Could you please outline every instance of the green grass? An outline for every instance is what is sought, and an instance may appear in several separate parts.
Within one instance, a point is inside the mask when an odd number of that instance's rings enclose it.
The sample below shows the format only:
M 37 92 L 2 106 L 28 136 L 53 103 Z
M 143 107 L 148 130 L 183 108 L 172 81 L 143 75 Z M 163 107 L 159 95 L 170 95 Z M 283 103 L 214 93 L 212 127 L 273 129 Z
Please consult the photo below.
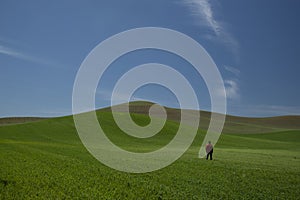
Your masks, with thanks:
M 102 164 L 90 155 L 82 144 L 75 129 L 72 117 L 62 117 L 35 122 L 5 126 L 0 126 L 0 199 L 299 199 L 300 193 L 300 130 L 295 130 L 262 134 L 223 134 L 215 148 L 213 162 L 197 158 L 199 147 L 205 134 L 204 131 L 199 130 L 193 144 L 185 154 L 170 166 L 154 172 L 142 174 L 133 174 L 116 171 Z M 108 137 L 115 143 L 128 150 L 140 152 L 146 152 L 162 147 L 173 137 L 179 125 L 174 121 L 168 121 L 161 133 L 150 139 L 138 139 L 128 136 L 120 131 L 113 121 L 110 112 L 99 112 L 100 122 Z M 141 125 L 146 125 L 149 121 L 149 117 L 139 114 L 134 114 L 134 119 Z

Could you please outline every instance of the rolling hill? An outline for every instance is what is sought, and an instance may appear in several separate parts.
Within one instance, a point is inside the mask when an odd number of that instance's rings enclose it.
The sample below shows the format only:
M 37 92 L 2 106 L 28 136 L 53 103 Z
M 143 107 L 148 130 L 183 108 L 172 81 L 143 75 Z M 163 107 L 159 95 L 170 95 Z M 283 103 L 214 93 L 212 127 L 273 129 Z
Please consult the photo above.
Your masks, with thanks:
M 197 158 L 199 148 L 205 135 L 205 125 L 208 121 L 210 113 L 201 111 L 202 123 L 193 143 L 183 156 L 171 165 L 154 172 L 142 174 L 134 174 L 117 171 L 106 166 L 94 158 L 85 148 L 80 140 L 75 128 L 72 116 L 68 116 L 0 126 L 0 199 L 297 199 L 300 195 L 300 134 L 298 117 L 252 118 L 245 118 L 228 116 L 226 120 L 226 134 L 222 134 L 215 148 L 213 162 Z M 108 138 L 114 143 L 125 150 L 141 153 L 154 151 L 166 145 L 174 136 L 178 128 L 178 109 L 167 108 L 168 119 L 162 130 L 156 135 L 150 138 L 140 139 L 129 136 L 121 131 L 114 121 L 109 108 L 97 110 L 98 120 Z M 148 109 L 152 103 L 146 102 L 132 102 L 130 108 L 133 118 L 139 126 L 149 124 Z
M 261 133 L 266 133 L 282 131 L 293 130 L 300 130 L 300 116 L 281 116 L 260 118 L 256 118 L 242 117 L 227 115 L 224 127 L 222 133 L 234 133 L 238 134 Z M 135 101 L 128 104 L 124 104 L 115 106 L 119 112 L 123 112 L 122 109 L 118 109 L 119 106 L 121 108 L 125 105 L 129 105 L 130 113 L 145 115 L 149 115 L 149 109 L 154 103 L 150 102 L 140 101 Z M 10 117 L 8 118 L 0 118 L 0 126 L 3 125 L 24 123 L 38 121 L 47 119 L 49 118 L 31 117 Z M 206 131 L 210 120 L 211 113 L 206 111 L 202 111 L 188 110 L 188 111 L 192 117 L 196 113 L 200 112 L 200 121 L 199 128 Z M 172 121 L 179 122 L 180 120 L 180 109 L 165 107 L 167 114 L 167 119 Z M 98 110 L 97 112 L 111 112 L 111 108 L 107 107 Z
M 275 132 L 289 130 L 300 130 L 300 116 L 283 116 L 271 117 L 259 118 L 239 117 L 235 116 L 227 115 L 223 131 L 223 133 L 262 133 Z M 148 115 L 149 109 L 153 104 L 152 102 L 135 101 L 137 102 L 130 102 L 129 106 L 131 114 L 132 113 Z M 200 126 L 199 124 L 200 129 L 207 130 L 208 125 L 210 120 L 211 113 L 206 111 L 202 111 L 188 110 L 191 116 L 198 112 L 200 113 Z M 168 119 L 174 121 L 179 122 L 180 118 L 180 109 L 171 108 L 165 107 L 168 117 Z M 105 108 L 98 111 L 110 111 L 110 108 Z M 122 108 L 118 110 L 122 113 Z M 119 106 L 115 106 L 120 108 L 124 105 Z

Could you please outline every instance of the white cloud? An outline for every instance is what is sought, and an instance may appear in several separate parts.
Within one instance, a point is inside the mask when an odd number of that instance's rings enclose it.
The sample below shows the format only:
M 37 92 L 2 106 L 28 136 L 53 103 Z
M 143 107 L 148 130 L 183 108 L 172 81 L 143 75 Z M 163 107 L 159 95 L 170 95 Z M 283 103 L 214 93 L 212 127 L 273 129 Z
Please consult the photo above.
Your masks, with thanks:
M 238 84 L 236 80 L 225 80 L 224 83 L 225 83 L 226 97 L 229 99 L 238 99 L 240 97 L 239 93 L 239 89 Z
M 231 66 L 225 65 L 224 68 L 228 71 L 235 75 L 237 77 L 239 77 L 240 73 L 240 70 L 236 68 Z
M 13 57 L 19 59 L 32 62 L 35 63 L 43 65 L 54 66 L 63 66 L 60 64 L 55 63 L 52 61 L 36 57 L 22 52 L 15 49 L 10 48 L 6 46 L 4 46 L 0 44 L 0 54 L 2 54 Z
M 208 35 L 205 35 L 204 38 L 212 41 L 216 41 L 228 47 L 234 55 L 237 61 L 239 56 L 238 50 L 239 52 L 239 45 L 237 41 L 228 30 L 225 22 L 218 20 L 215 16 L 215 11 L 212 4 L 212 1 L 206 0 L 182 0 L 183 4 L 189 7 L 192 13 L 195 17 L 197 21 L 197 25 L 199 26 L 208 28 L 212 32 Z M 229 66 L 225 66 L 225 69 L 233 74 L 235 78 L 233 79 L 228 79 L 224 81 L 225 85 L 225 91 L 217 91 L 221 95 L 226 95 L 227 99 L 231 99 L 231 100 L 240 98 L 239 91 L 238 81 L 237 81 L 240 74 L 239 70 L 233 67 Z
M 235 78 L 225 80 L 224 83 L 225 83 L 226 95 L 228 99 L 235 100 L 240 98 L 239 90 L 238 79 L 240 75 L 240 70 L 234 67 L 228 66 L 226 65 L 224 66 L 225 70 L 226 70 L 233 74 Z
M 199 19 L 198 17 L 198 24 L 207 26 L 211 28 L 216 35 L 219 35 L 221 31 L 222 28 L 220 24 L 214 18 L 213 12 L 210 3 L 206 0 L 184 0 L 184 3 L 189 6 L 189 7 L 191 10 L 193 15 L 200 17 Z
M 206 0 L 183 0 L 183 4 L 189 7 L 193 15 L 196 17 L 197 21 L 197 25 L 202 26 L 204 26 L 210 28 L 214 34 L 206 35 L 205 38 L 213 41 L 217 41 L 224 44 L 230 48 L 236 58 L 238 57 L 238 53 L 239 45 L 237 41 L 227 29 L 228 29 L 225 24 L 225 22 L 216 19 L 215 16 L 211 2 L 212 1 Z
M 4 46 L 0 45 L 0 53 L 3 54 L 17 58 L 31 61 L 35 59 L 27 55 L 21 53 L 15 50 L 8 48 Z

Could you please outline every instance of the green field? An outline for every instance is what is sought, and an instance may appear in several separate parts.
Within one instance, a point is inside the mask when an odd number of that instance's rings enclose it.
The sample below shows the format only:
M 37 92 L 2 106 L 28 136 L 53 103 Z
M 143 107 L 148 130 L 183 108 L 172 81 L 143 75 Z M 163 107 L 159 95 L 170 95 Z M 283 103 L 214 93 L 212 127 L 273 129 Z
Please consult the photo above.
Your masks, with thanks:
M 197 158 L 199 149 L 205 134 L 205 130 L 200 129 L 191 147 L 182 157 L 169 166 L 154 172 L 142 174 L 133 174 L 116 171 L 102 164 L 90 155 L 81 142 L 77 134 L 72 117 L 68 116 L 18 124 L 0 125 L 0 199 L 300 199 L 300 122 L 298 116 L 290 117 L 255 119 L 228 116 L 224 131 L 215 147 L 213 162 Z M 138 152 L 151 151 L 164 146 L 174 135 L 178 127 L 178 120 L 175 109 L 168 109 L 169 119 L 160 133 L 152 138 L 146 139 L 138 139 L 130 137 L 120 131 L 114 122 L 108 109 L 104 109 L 97 112 L 100 122 L 108 137 L 115 143 L 125 149 Z M 149 105 L 140 103 L 134 105 L 131 109 L 134 120 L 142 126 L 150 121 L 146 113 Z M 209 113 L 205 112 L 201 117 L 205 128 Z

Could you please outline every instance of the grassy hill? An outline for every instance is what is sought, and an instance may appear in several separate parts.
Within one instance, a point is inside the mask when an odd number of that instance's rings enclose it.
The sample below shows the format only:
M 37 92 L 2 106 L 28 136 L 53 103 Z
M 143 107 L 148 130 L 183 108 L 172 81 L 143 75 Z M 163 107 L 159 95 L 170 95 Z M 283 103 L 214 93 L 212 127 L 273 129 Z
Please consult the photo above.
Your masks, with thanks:
M 291 130 L 300 130 L 300 116 L 280 116 L 276 117 L 256 118 L 240 117 L 227 115 L 223 131 L 223 133 L 265 133 L 282 131 Z M 135 102 L 130 102 L 129 106 L 130 108 L 130 112 L 138 114 L 148 115 L 149 108 L 154 104 L 150 102 L 137 101 Z M 200 129 L 207 130 L 210 119 L 211 113 L 206 111 L 202 111 L 188 110 L 190 115 L 194 115 L 200 111 Z M 180 109 L 169 108 L 167 106 L 166 109 L 168 115 L 168 119 L 174 121 L 179 122 L 180 118 Z M 110 111 L 110 108 L 106 108 L 102 111 Z
M 116 171 L 102 164 L 89 154 L 79 139 L 71 116 L 63 117 L 6 126 L 0 126 L 0 199 L 298 199 L 300 195 L 300 134 L 298 117 L 285 117 L 260 119 L 233 117 L 229 116 L 226 122 L 227 133 L 222 135 L 215 149 L 213 162 L 197 158 L 200 145 L 205 135 L 205 129 L 200 129 L 192 145 L 184 155 L 170 166 L 154 172 L 143 174 L 133 174 Z M 168 108 L 168 120 L 162 131 L 152 138 L 139 139 L 128 136 L 119 129 L 113 120 L 110 109 L 106 108 L 97 111 L 98 119 L 106 134 L 114 143 L 125 149 L 136 152 L 147 152 L 160 148 L 170 141 L 178 129 L 178 110 Z M 146 114 L 151 103 L 135 102 L 130 110 L 135 121 L 141 125 L 149 124 L 149 118 Z M 201 111 L 202 121 L 209 118 L 209 113 Z M 265 125 L 266 129 L 261 129 Z

